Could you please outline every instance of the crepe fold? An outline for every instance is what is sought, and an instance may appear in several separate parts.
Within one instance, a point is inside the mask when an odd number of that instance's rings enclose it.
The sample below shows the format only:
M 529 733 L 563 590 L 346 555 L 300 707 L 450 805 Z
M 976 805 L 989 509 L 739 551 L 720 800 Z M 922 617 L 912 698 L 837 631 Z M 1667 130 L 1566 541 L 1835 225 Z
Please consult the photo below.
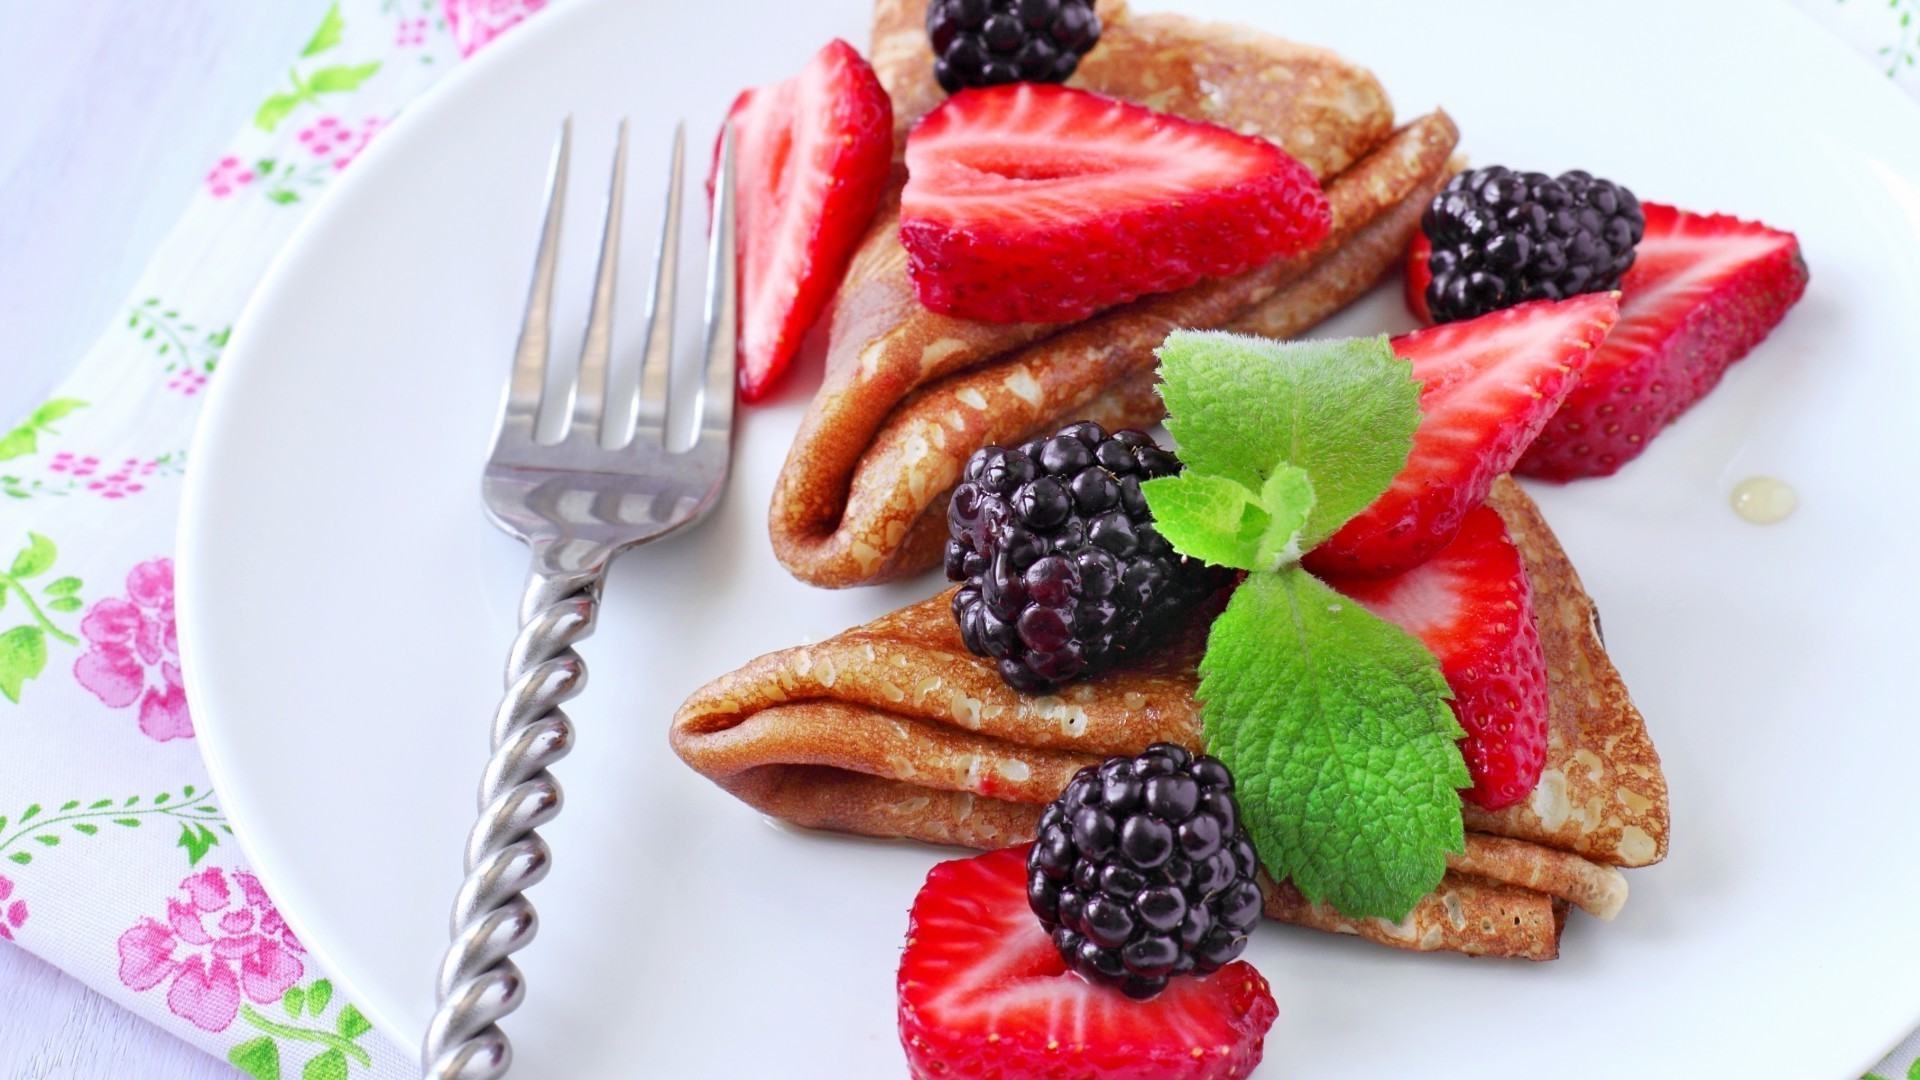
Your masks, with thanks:
M 688 764 L 757 810 L 801 826 L 985 849 L 1031 839 L 1041 811 L 1079 767 L 1164 740 L 1204 750 L 1194 675 L 1211 612 L 1200 612 L 1150 655 L 1050 696 L 1023 695 L 1003 685 L 991 664 L 966 652 L 949 609 L 950 590 L 822 642 L 766 655 L 694 692 L 672 720 L 671 745 Z M 1528 801 L 1495 814 L 1468 808 L 1466 851 L 1450 857 L 1445 880 L 1403 920 L 1349 919 L 1282 884 L 1268 888 L 1266 910 L 1273 918 L 1404 948 L 1535 959 L 1553 958 L 1570 904 L 1610 919 L 1624 903 L 1628 886 L 1617 868 L 1647 865 L 1665 856 L 1668 833 L 1667 791 L 1652 742 L 1599 638 L 1593 606 L 1553 534 L 1518 484 L 1503 478 L 1490 497 L 1524 556 L 1549 669 L 1550 729 L 1546 775 Z
M 1133 16 L 1118 3 L 1104 8 L 1102 42 L 1083 62 L 1071 84 L 1269 138 L 1285 148 L 1321 178 L 1332 206 L 1332 232 L 1312 250 L 1247 272 L 1121 305 L 1072 326 L 984 323 L 934 314 L 917 303 L 898 237 L 899 176 L 858 249 L 834 304 L 824 377 L 777 480 L 769 517 L 774 552 L 799 579 L 828 588 L 873 584 L 925 569 L 938 563 L 947 497 L 970 453 L 987 444 L 1019 442 L 1073 420 L 1092 419 L 1110 427 L 1146 427 L 1164 416 L 1153 387 L 1154 349 L 1173 328 L 1232 328 L 1282 337 L 1303 331 L 1365 292 L 1405 250 L 1424 206 L 1445 179 L 1458 132 L 1439 111 L 1394 130 L 1388 98 L 1370 73 L 1330 52 L 1246 29 L 1167 15 Z M 924 28 L 924 0 L 881 0 L 875 15 L 874 61 L 904 132 L 942 96 L 933 82 Z

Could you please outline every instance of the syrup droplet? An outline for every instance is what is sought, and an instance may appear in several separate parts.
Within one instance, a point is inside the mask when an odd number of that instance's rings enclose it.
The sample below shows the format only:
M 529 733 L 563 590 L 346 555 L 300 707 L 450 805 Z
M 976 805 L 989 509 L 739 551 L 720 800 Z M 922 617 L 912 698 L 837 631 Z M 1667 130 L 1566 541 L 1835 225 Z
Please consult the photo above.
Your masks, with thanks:
M 1731 503 L 1736 514 L 1749 523 L 1764 525 L 1778 523 L 1792 514 L 1798 506 L 1798 495 L 1790 485 L 1773 477 L 1757 476 L 1745 479 L 1735 486 L 1731 495 Z

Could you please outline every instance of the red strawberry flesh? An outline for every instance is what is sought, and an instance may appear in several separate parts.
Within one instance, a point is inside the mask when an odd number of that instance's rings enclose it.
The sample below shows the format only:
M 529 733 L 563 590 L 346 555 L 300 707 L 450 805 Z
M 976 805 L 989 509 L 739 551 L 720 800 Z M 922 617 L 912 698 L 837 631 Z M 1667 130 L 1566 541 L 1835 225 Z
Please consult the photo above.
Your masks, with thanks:
M 1395 354 L 1411 362 L 1413 378 L 1420 382 L 1421 419 L 1407 464 L 1385 493 L 1309 554 L 1304 564 L 1318 574 L 1338 576 L 1390 576 L 1417 565 L 1451 542 L 1467 513 L 1482 503 L 1496 478 L 1511 469 L 1574 388 L 1577 378 L 1618 317 L 1617 297 L 1609 293 L 1526 303 L 1475 318 L 1419 330 L 1392 340 Z
M 1278 1013 L 1265 980 L 1246 962 L 1236 962 L 1207 977 L 1176 977 L 1164 993 L 1143 1003 L 1070 973 L 1026 900 L 1026 857 L 1030 844 L 936 865 L 914 902 L 898 978 L 900 1034 L 914 1078 L 952 1080 L 1203 1080 L 1246 1076 L 1260 1060 L 1264 1036 Z
M 836 39 L 817 53 L 798 77 L 741 93 L 729 114 L 736 135 L 736 218 L 740 282 L 739 373 L 742 399 L 761 399 L 790 364 L 805 335 L 829 303 L 880 200 L 889 176 L 892 151 L 891 101 L 868 64 L 849 44 Z
M 1611 474 L 1644 451 L 1654 437 L 1718 384 L 1727 368 L 1765 338 L 1804 292 L 1809 276 L 1794 235 L 1725 215 L 1699 215 L 1661 204 L 1645 203 L 1646 231 L 1622 285 L 1621 321 L 1588 366 L 1577 387 L 1514 470 L 1520 474 L 1559 481 Z
M 1498 513 L 1484 504 L 1470 512 L 1452 543 L 1421 565 L 1394 578 L 1334 580 L 1335 587 L 1376 614 L 1415 635 L 1437 658 L 1454 697 L 1450 704 L 1466 733 L 1460 744 L 1474 784 L 1462 796 L 1486 809 L 1500 809 L 1525 799 L 1539 781 L 1544 766 L 1548 715 L 1546 663 L 1533 615 L 1530 586 L 1522 559 Z
M 1331 221 L 1327 199 L 1311 172 L 1272 142 L 1090 93 L 1047 84 L 1023 83 L 961 92 L 926 116 L 907 139 L 901 234 L 919 301 L 934 312 L 992 322 L 1066 322 L 1146 294 L 1179 289 L 1208 278 L 1232 275 L 1306 248 L 1326 237 Z

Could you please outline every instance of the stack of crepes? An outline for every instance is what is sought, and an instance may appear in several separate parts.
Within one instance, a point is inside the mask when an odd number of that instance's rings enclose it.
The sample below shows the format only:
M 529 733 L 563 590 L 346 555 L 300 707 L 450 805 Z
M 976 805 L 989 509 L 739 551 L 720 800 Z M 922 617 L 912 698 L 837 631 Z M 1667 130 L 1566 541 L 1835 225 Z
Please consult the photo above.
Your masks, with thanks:
M 1162 418 L 1152 350 L 1176 327 L 1221 327 L 1279 337 L 1295 335 L 1365 291 L 1404 252 L 1421 210 L 1447 175 L 1456 132 L 1439 112 L 1394 130 L 1385 94 L 1369 73 L 1329 53 L 1247 30 L 1103 7 L 1104 33 L 1072 82 L 1090 89 L 1262 135 L 1280 143 L 1321 177 L 1333 207 L 1333 232 L 1318 250 L 1253 271 L 1127 304 L 1070 327 L 978 324 L 931 314 L 915 302 L 893 211 L 885 205 L 854 262 L 835 309 L 827 374 L 780 477 L 771 516 L 775 551 L 796 577 L 827 587 L 878 582 L 934 566 L 946 536 L 945 501 L 970 453 L 987 444 L 1013 444 L 1080 418 L 1113 427 L 1146 426 Z M 828 640 L 764 656 L 696 691 L 673 718 L 672 745 L 688 764 L 761 812 L 807 827 L 989 849 L 1031 839 L 1042 810 L 1078 768 L 1164 740 L 1204 750 L 1195 671 L 1213 608 L 1200 611 L 1148 657 L 1046 696 L 1019 694 L 962 644 L 946 592 Z M 1549 671 L 1550 733 L 1545 774 L 1529 800 L 1495 813 L 1465 805 L 1467 840 L 1438 887 L 1403 920 L 1353 919 L 1307 900 L 1287 882 L 1267 883 L 1266 911 L 1274 918 L 1410 949 L 1553 959 L 1570 905 L 1610 919 L 1627 897 L 1622 868 L 1662 859 L 1669 838 L 1666 784 L 1642 720 L 1604 649 L 1594 609 L 1559 544 L 1521 488 L 1503 477 L 1490 497 L 1525 558 Z M 902 132 L 936 102 L 919 1 L 880 0 L 872 58 L 894 100 Z
M 1068 84 L 1269 139 L 1299 159 L 1322 182 L 1331 204 L 1332 229 L 1318 248 L 1245 273 L 1134 301 L 1070 326 L 984 323 L 934 314 L 916 300 L 899 234 L 900 158 L 910 126 L 944 98 L 933 78 L 923 0 L 877 0 L 872 54 L 875 70 L 894 101 L 896 176 L 846 275 L 833 308 L 824 382 L 804 418 L 775 488 L 769 522 L 775 554 L 791 573 L 810 584 L 837 588 L 881 582 L 936 566 L 946 537 L 946 499 L 972 451 L 989 444 L 1011 445 L 1083 418 L 1114 428 L 1148 426 L 1161 420 L 1153 351 L 1173 328 L 1224 328 L 1276 337 L 1296 336 L 1365 292 L 1404 254 L 1427 202 L 1448 176 L 1457 130 L 1439 111 L 1396 129 L 1387 95 L 1370 73 L 1330 52 L 1246 29 L 1169 15 L 1133 16 L 1118 4 L 1100 6 L 1104 30 Z

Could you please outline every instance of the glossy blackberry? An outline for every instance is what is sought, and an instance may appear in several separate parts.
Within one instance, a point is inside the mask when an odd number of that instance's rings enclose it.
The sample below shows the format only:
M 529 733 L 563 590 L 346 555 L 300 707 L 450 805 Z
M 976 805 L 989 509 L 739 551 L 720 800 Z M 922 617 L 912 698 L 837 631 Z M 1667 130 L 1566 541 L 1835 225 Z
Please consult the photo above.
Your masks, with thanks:
M 1528 300 L 1557 300 L 1582 293 L 1615 289 L 1632 263 L 1646 223 L 1634 193 L 1624 187 L 1576 169 L 1552 179 L 1538 172 L 1516 172 L 1497 165 L 1455 175 L 1422 214 L 1422 228 L 1431 244 L 1426 302 L 1436 323 L 1471 318 Z
M 1172 975 L 1211 973 L 1239 956 L 1262 910 L 1255 851 L 1240 823 L 1231 775 L 1219 760 L 1161 742 L 1136 757 L 1115 757 L 1082 769 L 1044 813 L 1028 861 L 1028 901 L 1069 966 L 1087 978 L 1117 986 L 1132 998 L 1147 999 L 1163 991 Z
M 1092 0 L 932 0 L 927 9 L 927 28 L 935 56 L 934 73 L 941 86 L 950 94 L 966 87 L 981 87 L 1017 82 L 1063 82 L 1075 71 L 1079 59 L 1095 45 L 1102 29 Z
M 991 445 L 973 454 L 948 506 L 947 578 L 962 583 L 951 604 L 965 642 L 974 654 L 995 659 L 1002 678 L 1017 690 L 1040 694 L 1107 667 L 1143 645 L 1173 615 L 1210 593 L 1219 584 L 1214 570 L 1179 555 L 1155 529 L 1139 483 L 1179 472 L 1179 461 L 1139 431 L 1125 430 L 1109 435 L 1097 424 L 1082 422 L 1013 450 Z

